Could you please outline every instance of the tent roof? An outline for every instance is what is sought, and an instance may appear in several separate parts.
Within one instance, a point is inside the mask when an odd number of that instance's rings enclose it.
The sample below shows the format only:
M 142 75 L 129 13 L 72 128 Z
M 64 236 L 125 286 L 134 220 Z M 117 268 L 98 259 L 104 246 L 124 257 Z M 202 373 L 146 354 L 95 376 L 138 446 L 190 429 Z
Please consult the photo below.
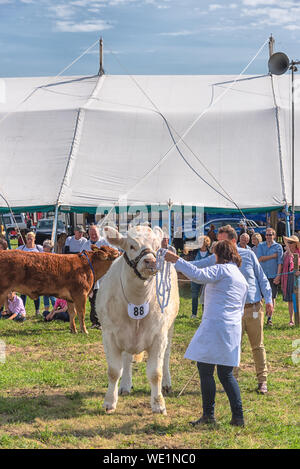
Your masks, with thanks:
M 0 193 L 13 208 L 53 207 L 57 204 L 66 209 L 83 210 L 95 210 L 97 206 L 164 204 L 170 199 L 176 205 L 194 205 L 226 209 L 243 208 L 275 208 L 291 202 L 291 183 L 289 117 L 289 77 L 247 76 L 235 81 L 235 76 L 140 76 L 104 75 L 87 77 L 33 78 L 7 78 L 0 82 L 0 158 L 1 168 Z M 0 197 L 0 211 L 7 211 L 7 204 Z M 295 194 L 296 205 L 300 205 L 300 188 Z M 300 169 L 296 163 L 295 176 Z

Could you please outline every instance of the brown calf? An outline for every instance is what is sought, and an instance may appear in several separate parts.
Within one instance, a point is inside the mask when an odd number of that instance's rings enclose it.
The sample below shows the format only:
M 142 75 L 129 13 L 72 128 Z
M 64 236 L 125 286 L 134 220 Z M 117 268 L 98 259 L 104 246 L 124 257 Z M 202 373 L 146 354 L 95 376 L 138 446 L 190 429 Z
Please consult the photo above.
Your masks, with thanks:
M 113 261 L 120 255 L 117 250 L 107 246 L 103 246 L 99 249 L 93 245 L 93 252 L 86 252 L 87 258 L 83 253 L 69 255 L 46 253 L 25 252 L 17 250 L 0 251 L 0 306 L 3 305 L 9 291 L 15 291 L 29 296 L 33 299 L 37 299 L 41 295 L 52 296 L 67 300 L 70 319 L 70 331 L 76 334 L 75 317 L 76 313 L 78 314 L 81 332 L 87 333 L 85 325 L 85 308 L 87 297 L 93 288 L 93 284 L 107 272 Z

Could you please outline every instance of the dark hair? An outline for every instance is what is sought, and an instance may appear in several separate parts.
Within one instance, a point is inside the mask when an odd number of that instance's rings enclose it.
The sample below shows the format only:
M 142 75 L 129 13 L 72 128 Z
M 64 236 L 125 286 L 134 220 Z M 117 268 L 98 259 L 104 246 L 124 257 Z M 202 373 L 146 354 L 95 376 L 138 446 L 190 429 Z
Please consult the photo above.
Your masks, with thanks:
M 234 228 L 230 225 L 226 225 L 219 228 L 218 233 L 226 233 L 228 237 L 229 241 L 230 240 L 234 239 L 237 240 L 238 238 L 237 234 Z
M 230 241 L 229 240 L 226 240 L 222 241 L 218 241 L 214 248 L 214 252 L 216 255 L 218 259 L 218 264 L 225 264 L 231 262 L 235 263 L 238 267 L 240 267 L 242 262 L 241 256 L 239 255 L 235 245 Z

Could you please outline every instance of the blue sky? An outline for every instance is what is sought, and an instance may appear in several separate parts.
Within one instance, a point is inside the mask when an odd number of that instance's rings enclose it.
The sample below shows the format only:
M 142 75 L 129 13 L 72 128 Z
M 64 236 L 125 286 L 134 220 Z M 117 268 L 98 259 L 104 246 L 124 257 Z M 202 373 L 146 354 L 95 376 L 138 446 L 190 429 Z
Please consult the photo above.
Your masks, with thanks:
M 105 51 L 104 66 L 108 74 L 239 74 L 271 33 L 276 38 L 275 51 L 283 51 L 291 58 L 300 60 L 300 0 L 215 0 L 209 1 L 197 0 L 0 0 L 0 76 L 35 76 L 56 75 L 102 35 Z M 98 72 L 98 48 L 96 47 L 69 70 L 67 74 L 93 74 Z M 267 72 L 268 46 L 250 67 L 248 72 L 258 74 Z

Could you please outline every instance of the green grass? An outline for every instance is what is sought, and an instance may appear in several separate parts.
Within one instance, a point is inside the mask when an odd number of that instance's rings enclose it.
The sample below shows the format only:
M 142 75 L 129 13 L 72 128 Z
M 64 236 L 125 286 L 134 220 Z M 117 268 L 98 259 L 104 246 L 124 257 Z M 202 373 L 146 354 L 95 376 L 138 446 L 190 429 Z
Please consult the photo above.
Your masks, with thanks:
M 34 315 L 33 302 L 28 299 L 27 320 L 22 325 L 11 321 L 0 320 L 0 338 L 6 344 L 6 361 L 0 365 L 0 448 L 162 448 L 300 448 L 299 391 L 299 366 L 292 361 L 292 342 L 299 337 L 299 329 L 288 327 L 289 318 L 286 304 L 279 299 L 274 317 L 273 329 L 265 329 L 265 341 L 269 370 L 269 393 L 265 396 L 256 395 L 256 380 L 251 351 L 247 337 L 244 338 L 240 382 L 246 425 L 244 429 L 229 426 L 230 414 L 228 401 L 217 379 L 216 414 L 219 426 L 215 429 L 208 428 L 196 429 L 190 427 L 188 422 L 201 414 L 201 397 L 199 389 L 199 379 L 196 374 L 179 399 L 178 395 L 195 371 L 195 364 L 183 358 L 184 352 L 201 319 L 191 319 L 191 300 L 188 285 L 181 289 L 181 308 L 176 321 L 171 359 L 171 371 L 173 383 L 173 394 L 166 398 L 168 416 L 152 415 L 150 407 L 150 390 L 145 373 L 145 362 L 134 364 L 133 391 L 130 396 L 120 397 L 116 413 L 111 415 L 105 415 L 102 405 L 107 386 L 106 363 L 101 338 L 101 331 L 89 329 L 88 337 L 70 334 L 68 324 L 59 322 L 46 323 Z M 87 316 L 87 327 L 91 323 Z

